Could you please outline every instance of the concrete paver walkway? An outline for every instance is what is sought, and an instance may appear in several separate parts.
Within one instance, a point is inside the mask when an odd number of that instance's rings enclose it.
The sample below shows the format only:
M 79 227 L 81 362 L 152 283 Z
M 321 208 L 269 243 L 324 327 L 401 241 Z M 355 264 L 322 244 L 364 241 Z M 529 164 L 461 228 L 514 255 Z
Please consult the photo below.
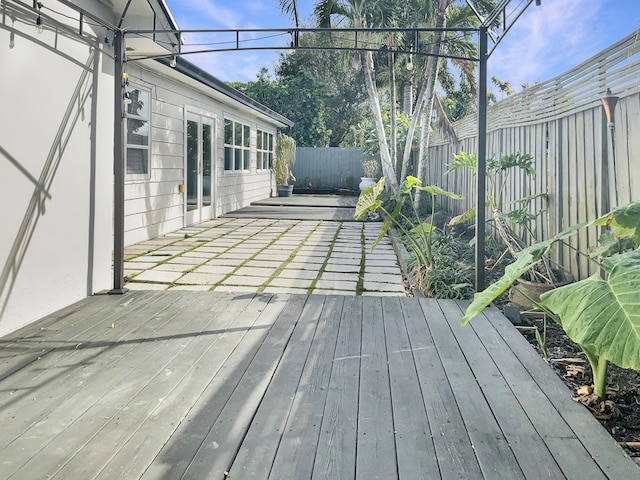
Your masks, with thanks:
M 384 237 L 372 253 L 371 246 L 379 234 L 382 224 L 377 222 L 351 222 L 254 218 L 219 218 L 173 232 L 163 237 L 136 244 L 125 249 L 125 275 L 128 281 L 127 288 L 134 290 L 213 290 L 227 292 L 249 292 L 360 295 L 405 295 L 402 274 L 394 251 L 389 239 Z

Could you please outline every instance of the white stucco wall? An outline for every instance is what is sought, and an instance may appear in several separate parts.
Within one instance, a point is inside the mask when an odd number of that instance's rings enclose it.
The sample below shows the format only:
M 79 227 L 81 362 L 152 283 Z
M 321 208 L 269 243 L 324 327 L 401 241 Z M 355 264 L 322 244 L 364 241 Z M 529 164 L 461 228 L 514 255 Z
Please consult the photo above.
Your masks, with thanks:
M 8 15 L 0 25 L 0 110 L 0 176 L 4 187 L 3 206 L 0 210 L 0 336 L 96 292 L 110 287 L 111 281 L 113 178 L 112 61 L 75 34 L 59 30 L 55 35 L 50 21 L 42 34 L 36 35 L 32 18 L 19 16 L 13 25 Z M 14 27 L 15 47 L 9 50 L 10 29 Z M 75 15 L 58 4 L 55 10 Z

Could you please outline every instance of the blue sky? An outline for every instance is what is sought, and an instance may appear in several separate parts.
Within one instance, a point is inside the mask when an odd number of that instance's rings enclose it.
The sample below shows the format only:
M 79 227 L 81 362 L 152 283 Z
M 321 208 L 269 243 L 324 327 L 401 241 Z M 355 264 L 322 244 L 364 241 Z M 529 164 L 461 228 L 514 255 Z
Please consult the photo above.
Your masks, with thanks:
M 495 75 L 503 81 L 510 81 L 516 89 L 525 82 L 532 83 L 549 79 L 577 65 L 618 40 L 640 28 L 640 0 L 542 0 L 542 6 L 536 7 L 533 3 L 514 26 L 494 52 L 489 62 L 489 77 Z M 185 29 L 253 29 L 288 28 L 294 24 L 290 18 L 281 15 L 278 0 L 250 0 L 242 3 L 220 0 L 166 0 L 180 28 Z M 253 81 L 261 67 L 272 69 L 277 61 L 278 53 L 273 51 L 238 51 L 192 55 L 187 58 L 224 81 Z M 299 0 L 301 22 L 307 26 L 315 2 L 311 0 Z M 231 37 L 213 39 L 204 35 L 185 34 L 186 43 L 205 43 L 215 41 L 233 41 Z M 275 38 L 269 41 L 280 43 L 287 40 Z M 517 4 L 521 0 L 514 0 L 513 5 Z

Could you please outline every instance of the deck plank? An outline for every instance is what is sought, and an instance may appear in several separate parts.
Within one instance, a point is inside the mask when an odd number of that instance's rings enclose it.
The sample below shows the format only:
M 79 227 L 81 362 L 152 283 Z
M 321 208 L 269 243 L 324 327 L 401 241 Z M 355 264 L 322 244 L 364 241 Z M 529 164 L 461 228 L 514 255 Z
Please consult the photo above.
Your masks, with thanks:
M 639 478 L 639 468 L 618 445 L 605 429 L 593 417 L 582 405 L 572 401 L 566 401 L 571 397 L 566 387 L 553 371 L 549 368 L 531 348 L 527 348 L 528 342 L 521 336 L 514 335 L 514 329 L 507 319 L 494 309 L 486 312 L 486 316 L 495 328 L 511 346 L 513 352 L 524 366 L 540 388 L 547 396 L 560 414 L 570 426 L 579 440 L 607 477 L 611 479 L 632 478 Z M 548 440 L 555 444 L 560 443 L 552 439 Z
M 494 328 L 485 316 L 478 316 L 470 325 L 475 331 L 500 371 L 505 381 L 517 398 L 528 418 L 544 440 L 547 447 L 566 478 L 584 478 L 584 474 L 590 478 L 602 478 L 602 473 L 581 444 L 574 433 L 550 400 L 538 386 L 525 367 L 517 357 L 515 350 L 528 347 L 532 351 L 531 345 L 519 343 L 520 334 L 516 332 L 508 336 L 506 341 Z M 571 392 L 567 390 L 565 395 L 569 396 Z
M 279 316 L 245 371 L 238 371 L 239 381 L 192 459 L 184 475 L 187 478 L 201 479 L 214 477 L 219 479 L 230 469 L 241 443 L 245 437 L 258 407 L 287 346 L 295 326 L 300 318 L 307 300 L 306 296 L 291 296 Z
M 342 312 L 335 353 L 317 448 L 312 476 L 312 480 L 353 480 L 355 476 L 358 404 L 360 372 L 362 324 L 362 296 L 354 296 L 345 298 Z
M 180 341 L 174 341 L 176 333 L 193 329 L 198 333 L 211 321 L 205 315 L 191 315 L 176 327 L 170 319 L 175 320 L 186 307 L 194 308 L 194 303 L 188 295 L 179 294 L 179 300 L 172 305 L 172 314 L 166 318 L 153 316 L 148 323 L 153 325 L 155 317 L 163 324 L 151 337 L 135 339 L 133 343 L 136 347 L 103 372 L 111 378 L 111 382 L 102 381 L 80 391 L 74 397 L 64 400 L 53 413 L 39 422 L 29 431 L 30 437 L 22 437 L 25 441 L 10 445 L 10 451 L 16 451 L 16 457 L 25 452 L 36 453 L 16 471 L 15 476 L 29 476 L 33 478 L 47 478 L 59 473 L 59 478 L 86 478 L 101 468 L 111 455 L 112 449 L 99 448 L 104 444 L 119 445 L 133 426 L 146 417 L 160 399 L 170 393 L 175 371 L 179 377 L 187 364 L 180 364 L 176 359 L 185 348 L 193 343 L 193 335 Z M 216 300 L 213 296 L 200 297 L 202 303 L 208 304 Z M 62 450 L 68 459 L 61 464 L 58 459 Z M 43 447 L 41 437 L 50 440 Z M 130 347 L 131 342 L 124 341 L 125 348 Z M 126 416 L 127 423 L 121 419 Z M 31 448 L 35 442 L 37 447 Z
M 2 382 L 3 389 L 10 390 L 11 394 L 0 399 L 0 417 L 5 435 L 0 439 L 0 447 L 6 447 L 18 432 L 23 434 L 31 429 L 52 423 L 48 419 L 63 410 L 61 405 L 68 405 L 72 410 L 65 415 L 79 414 L 99 400 L 101 389 L 109 385 L 114 387 L 119 379 L 116 371 L 111 370 L 119 364 L 123 373 L 129 373 L 128 363 L 138 343 L 130 337 L 134 334 L 141 339 L 147 339 L 164 326 L 188 304 L 180 306 L 179 299 L 183 296 L 179 295 L 160 303 L 149 303 L 146 309 L 122 309 L 130 320 L 126 327 L 120 326 L 115 329 L 105 327 L 102 322 L 94 322 L 94 332 L 85 338 L 94 338 L 93 342 L 74 334 L 73 341 L 64 342 L 57 335 L 47 355 L 36 362 L 27 363 L 18 375 L 7 378 Z M 157 314 L 161 308 L 166 315 L 164 323 L 148 321 Z M 30 399 L 30 408 L 26 409 L 20 402 Z M 110 371 L 109 378 L 100 378 L 103 371 Z M 134 318 L 138 313 L 142 319 L 139 323 Z M 69 389 L 69 380 L 77 388 Z M 34 346 L 35 351 L 41 350 L 41 346 Z M 171 326 L 165 331 L 170 332 L 175 327 Z M 141 301 L 135 305 L 144 305 Z
M 312 475 L 315 455 L 317 450 L 331 372 L 344 301 L 344 296 L 328 296 L 325 300 L 318 326 L 291 407 L 269 478 L 276 480 L 295 480 L 310 479 Z
M 511 480 L 524 477 L 515 457 L 497 422 L 487 404 L 483 399 L 483 394 L 468 364 L 463 350 L 470 346 L 464 344 L 460 345 L 454 335 L 437 301 L 433 299 L 419 299 L 423 309 L 429 311 L 429 326 L 462 417 L 485 479 L 500 479 Z
M 280 359 L 244 439 L 229 471 L 230 477 L 260 479 L 265 479 L 269 476 L 280 441 L 287 424 L 289 416 L 293 414 L 292 408 L 310 350 L 317 331 L 323 318 L 324 297 L 310 296 L 305 305 L 301 318 L 297 323 L 289 341 L 290 344 Z
M 234 446 L 234 438 L 242 437 L 241 424 L 234 426 L 234 420 L 243 421 L 248 414 L 243 407 L 245 400 L 244 395 L 251 391 L 249 383 L 241 385 L 243 377 L 266 340 L 267 336 L 287 332 L 287 321 L 295 322 L 304 305 L 304 297 L 291 299 L 287 296 L 277 296 L 262 308 L 257 322 L 248 330 L 239 344 L 228 349 L 228 355 L 216 373 L 212 371 L 212 378 L 192 405 L 187 405 L 189 412 L 176 431 L 167 441 L 152 463 L 140 478 L 157 480 L 162 478 L 171 479 L 182 478 L 201 448 L 209 448 L 213 450 L 212 456 L 217 456 L 216 449 L 221 448 L 221 455 L 225 455 L 222 470 L 217 471 L 218 478 L 230 464 L 239 444 Z M 221 436 L 218 440 L 211 431 L 219 420 L 221 424 L 226 421 L 232 431 L 232 438 Z M 225 419 L 221 417 L 223 410 L 231 415 Z M 288 314 L 282 315 L 283 309 L 287 309 Z M 220 425 L 221 431 L 224 432 L 224 425 Z M 208 437 L 210 443 L 205 446 Z M 207 478 L 204 476 L 192 478 Z M 206 464 L 206 457 L 202 460 Z
M 496 309 L 488 309 L 467 328 L 459 327 L 464 302 L 408 298 L 168 292 L 132 292 L 120 297 L 104 296 L 87 299 L 0 340 L 0 359 L 7 375 L 0 379 L 0 419 L 4 428 L 0 443 L 0 464 L 3 478 L 179 479 L 230 478 L 317 480 L 530 478 L 611 479 L 640 478 L 640 470 L 584 408 L 572 401 L 566 387 L 505 318 Z
M 43 359 L 50 353 L 61 347 L 79 345 L 84 341 L 94 340 L 94 336 L 102 333 L 95 325 L 96 320 L 106 327 L 118 323 L 121 318 L 139 309 L 145 309 L 155 302 L 163 303 L 172 301 L 158 292 L 145 292 L 144 299 L 136 295 L 127 295 L 121 298 L 105 296 L 95 297 L 94 303 L 87 300 L 78 303 L 66 314 L 62 315 L 54 314 L 54 318 L 60 318 L 52 324 L 47 316 L 44 322 L 37 322 L 37 326 L 30 325 L 1 340 L 3 347 L 1 352 L 2 356 L 0 362 L 0 380 L 9 377 L 13 372 L 21 369 L 36 361 Z M 119 307 L 114 308 L 114 301 L 118 303 Z
M 470 439 L 440 358 L 427 322 L 442 320 L 439 314 L 432 315 L 430 311 L 423 311 L 418 299 L 407 299 L 402 302 L 404 316 L 427 412 L 440 472 L 440 478 L 447 479 L 457 478 L 461 479 L 482 478 L 482 474 Z M 434 478 L 439 478 L 434 474 Z
M 398 478 L 390 387 L 381 297 L 363 297 L 362 356 L 360 378 L 356 471 L 356 479 L 367 480 Z
M 148 468 L 166 443 L 166 439 L 172 437 L 180 427 L 192 415 L 192 407 L 203 394 L 209 384 L 223 366 L 231 354 L 252 330 L 261 330 L 264 336 L 278 315 L 269 309 L 270 295 L 260 295 L 252 298 L 248 296 L 217 301 L 214 308 L 202 310 L 202 316 L 208 315 L 212 320 L 205 331 L 199 332 L 193 342 L 185 346 L 174 363 L 189 366 L 183 376 L 174 382 L 175 386 L 170 393 L 164 396 L 141 423 L 130 434 L 126 442 L 119 442 L 108 463 L 96 479 L 105 479 L 132 477 L 139 478 Z M 172 375 L 177 376 L 178 371 L 172 371 Z M 140 402 L 142 398 L 137 398 L 136 403 Z
M 382 301 L 386 342 L 389 365 L 389 372 L 393 410 L 394 430 L 397 454 L 398 476 L 402 479 L 432 479 L 440 475 L 431 431 L 413 355 L 399 298 L 395 297 L 384 297 Z
M 465 356 L 489 406 L 512 450 L 525 477 L 530 478 L 542 478 L 561 479 L 565 477 L 550 452 L 544 441 L 528 417 L 515 394 L 502 376 L 496 374 L 501 364 L 509 365 L 517 361 L 507 347 L 493 357 L 489 354 L 473 328 L 462 328 L 458 319 L 464 314 L 459 306 L 451 302 L 439 302 L 452 331 L 460 344 L 465 346 Z M 532 382 L 522 383 L 522 392 L 526 394 L 531 388 Z M 484 329 L 485 335 L 489 336 L 490 329 Z M 580 470 L 582 475 L 586 473 L 584 468 Z M 580 459 L 578 450 L 575 458 Z

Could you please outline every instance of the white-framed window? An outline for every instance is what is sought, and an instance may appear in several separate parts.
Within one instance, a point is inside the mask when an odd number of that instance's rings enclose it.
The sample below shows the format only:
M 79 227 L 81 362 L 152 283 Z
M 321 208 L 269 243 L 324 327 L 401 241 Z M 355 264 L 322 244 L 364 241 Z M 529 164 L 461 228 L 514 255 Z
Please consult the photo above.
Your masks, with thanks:
M 150 136 L 151 114 L 151 91 L 133 84 L 128 91 L 128 103 L 126 107 L 126 171 L 128 178 L 148 178 L 150 174 Z
M 267 170 L 272 167 L 273 159 L 273 138 L 274 138 L 273 134 L 259 129 L 257 131 L 257 170 Z
M 224 136 L 224 171 L 250 171 L 250 126 L 231 119 L 225 119 Z

